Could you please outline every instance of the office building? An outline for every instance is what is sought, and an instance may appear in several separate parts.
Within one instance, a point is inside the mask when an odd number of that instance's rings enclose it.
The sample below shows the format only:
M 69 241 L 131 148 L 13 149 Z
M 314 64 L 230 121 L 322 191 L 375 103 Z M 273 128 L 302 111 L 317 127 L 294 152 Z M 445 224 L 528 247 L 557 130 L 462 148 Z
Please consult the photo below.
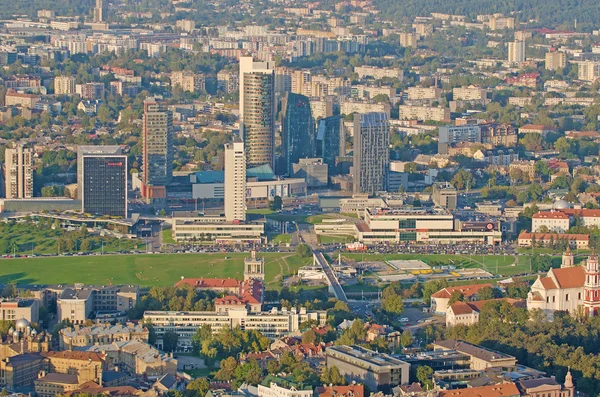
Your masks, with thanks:
M 327 318 L 326 311 L 309 311 L 304 308 L 297 309 L 293 308 L 289 310 L 285 309 L 278 310 L 275 308 L 271 310 L 256 313 L 250 312 L 246 309 L 229 310 L 220 312 L 212 311 L 177 312 L 171 311 L 145 311 L 143 320 L 152 322 L 157 337 L 156 346 L 161 350 L 163 346 L 163 336 L 165 332 L 172 331 L 178 334 L 178 348 L 184 349 L 192 347 L 192 339 L 198 328 L 204 325 L 210 325 L 213 333 L 217 333 L 221 329 L 225 327 L 233 328 L 243 325 L 245 330 L 257 330 L 267 337 L 272 339 L 286 336 L 299 330 L 300 324 L 306 321 L 314 320 L 318 326 L 324 326 Z
M 107 215 L 127 218 L 127 156 L 123 154 L 120 146 L 79 146 L 78 151 L 78 167 L 77 171 L 78 179 L 78 197 L 82 202 L 82 212 L 102 216 Z
M 432 196 L 432 200 L 435 205 L 439 206 L 453 210 L 457 208 L 457 190 L 451 184 L 447 183 L 436 183 L 433 185 Z
M 246 160 L 245 156 L 244 143 L 240 141 L 234 141 L 236 142 L 225 144 L 224 188 L 224 199 L 225 217 L 227 222 L 233 222 L 238 221 L 245 222 L 246 218 Z
M 75 94 L 76 90 L 76 80 L 74 76 L 57 76 L 54 80 L 54 91 L 55 95 L 70 95 Z
M 148 97 L 144 102 L 144 108 L 142 134 L 143 138 L 142 181 L 142 196 L 149 202 L 155 200 L 166 199 L 166 185 L 171 182 L 173 170 L 172 113 L 167 109 L 165 104 L 157 101 L 152 97 Z
M 33 150 L 29 148 L 25 149 L 20 145 L 15 148 L 9 149 L 5 149 L 5 195 L 7 199 L 20 199 L 33 197 L 33 172 L 32 168 L 33 160 Z
M 326 364 L 328 368 L 337 367 L 341 375 L 345 377 L 348 382 L 354 382 L 363 384 L 372 391 L 377 391 L 390 392 L 392 388 L 409 383 L 409 372 L 410 364 L 385 354 L 376 352 L 362 347 L 361 346 L 329 346 L 326 350 Z
M 320 120 L 317 131 L 316 155 L 322 158 L 324 163 L 328 165 L 329 173 L 332 174 L 336 167 L 336 158 L 345 155 L 345 146 L 346 142 L 343 121 L 343 117 L 339 116 L 332 116 Z
M 99 23 L 104 21 L 104 11 L 103 0 L 96 0 L 96 4 L 94 9 L 93 12 L 93 16 L 94 22 Z
M 353 173 L 354 193 L 374 193 L 387 190 L 389 167 L 389 153 L 390 127 L 387 114 L 383 113 L 369 113 L 365 114 L 355 114 L 354 121 L 354 152 Z
M 508 43 L 508 62 L 512 64 L 520 64 L 526 60 L 525 51 L 526 45 L 524 41 L 516 41 Z
M 72 324 L 84 324 L 93 312 L 118 312 L 130 310 L 134 307 L 139 297 L 139 287 L 135 285 L 125 285 L 89 286 L 87 287 L 79 285 L 72 287 L 59 285 L 55 287 L 51 286 L 43 290 L 45 298 L 51 300 L 56 300 L 57 304 L 57 318 L 61 321 L 68 321 Z
M 564 52 L 552 51 L 546 53 L 545 58 L 545 70 L 554 70 L 565 69 L 567 61 L 566 59 L 566 55 Z
M 244 141 L 246 152 L 246 160 L 249 167 L 267 164 L 274 168 L 275 124 L 275 114 L 276 108 L 275 103 L 274 70 L 271 64 L 267 62 L 255 62 L 252 57 L 241 57 L 239 80 L 240 84 L 239 95 L 240 125 L 240 133 Z
M 308 97 L 301 95 L 288 92 L 283 101 L 282 107 L 283 111 L 282 124 L 282 142 L 284 162 L 284 168 L 283 173 L 291 176 L 293 173 L 293 164 L 298 162 L 301 158 L 312 158 L 315 154 L 315 126 Z
M 298 161 L 300 162 L 292 164 L 293 168 L 291 176 L 295 178 L 302 178 L 306 180 L 307 187 L 317 188 L 318 187 L 326 187 L 328 184 L 328 165 L 323 163 L 322 159 L 318 158 L 305 158 Z

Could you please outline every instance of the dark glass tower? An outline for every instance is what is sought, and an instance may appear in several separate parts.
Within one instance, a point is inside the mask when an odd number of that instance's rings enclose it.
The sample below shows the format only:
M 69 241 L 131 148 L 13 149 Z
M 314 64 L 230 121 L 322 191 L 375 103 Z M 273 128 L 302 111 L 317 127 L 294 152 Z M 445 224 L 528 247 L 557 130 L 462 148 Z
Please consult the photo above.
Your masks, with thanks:
M 316 149 L 315 147 L 316 141 L 314 120 L 312 114 L 308 97 L 301 95 L 292 93 L 288 93 L 283 101 L 282 134 L 282 142 L 285 172 L 289 175 L 293 175 L 292 164 L 297 162 L 302 158 L 310 158 L 315 156 Z
M 342 116 L 332 116 L 320 120 L 317 131 L 317 148 L 316 156 L 322 158 L 324 163 L 328 164 L 329 175 L 333 175 L 336 167 L 336 157 L 345 155 L 345 137 Z

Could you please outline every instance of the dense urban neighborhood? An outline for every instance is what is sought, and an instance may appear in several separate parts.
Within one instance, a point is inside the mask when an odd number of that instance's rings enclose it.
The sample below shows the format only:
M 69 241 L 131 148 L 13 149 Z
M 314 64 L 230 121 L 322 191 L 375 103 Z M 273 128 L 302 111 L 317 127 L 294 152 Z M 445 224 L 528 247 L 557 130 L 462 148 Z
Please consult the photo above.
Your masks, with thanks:
M 0 13 L 0 396 L 67 397 L 600 397 L 600 57 L 600 8 L 596 1 L 378 0 L 31 0 L 2 4 Z

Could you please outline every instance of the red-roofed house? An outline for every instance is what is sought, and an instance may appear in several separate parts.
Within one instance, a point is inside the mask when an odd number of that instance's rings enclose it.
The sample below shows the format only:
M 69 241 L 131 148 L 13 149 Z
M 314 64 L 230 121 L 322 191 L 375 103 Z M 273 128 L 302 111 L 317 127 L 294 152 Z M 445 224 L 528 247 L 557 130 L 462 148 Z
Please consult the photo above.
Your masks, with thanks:
M 500 384 L 485 386 L 462 389 L 450 390 L 444 390 L 440 391 L 439 397 L 520 397 L 521 395 L 517 387 L 514 383 L 503 383 L 505 384 Z
M 544 246 L 550 246 L 554 243 L 558 243 L 562 241 L 568 241 L 570 247 L 578 249 L 585 249 L 589 248 L 589 235 L 585 234 L 575 234 L 553 233 L 531 233 L 523 231 L 518 235 L 518 243 L 519 247 L 531 247 L 534 242 L 540 243 Z
M 489 302 L 500 301 L 500 302 L 505 301 L 513 306 L 526 308 L 526 301 L 522 299 L 516 299 L 507 298 L 503 299 L 484 300 L 471 302 L 456 302 L 451 305 L 446 314 L 446 326 L 465 325 L 470 325 L 478 323 L 481 310 L 485 304 Z
M 567 215 L 572 218 L 579 217 L 581 221 L 581 226 L 591 227 L 595 226 L 600 227 L 600 210 L 596 209 L 560 209 L 559 211 Z
M 468 285 L 464 286 L 450 287 L 445 288 L 435 293 L 431 297 L 431 311 L 437 313 L 446 314 L 448 307 L 448 303 L 451 296 L 455 291 L 461 292 L 466 301 L 473 301 L 480 289 L 489 287 L 494 288 L 493 284 L 487 283 L 484 284 Z
M 519 128 L 519 133 L 522 134 L 536 133 L 545 136 L 547 133 L 556 131 L 557 130 L 553 127 L 546 126 L 542 125 L 532 124 L 528 124 Z
M 342 386 L 323 386 L 315 388 L 315 396 L 324 397 L 364 397 L 364 386 L 361 384 L 352 384 L 354 385 Z
M 532 220 L 532 231 L 537 233 L 540 232 L 551 232 L 564 233 L 569 229 L 570 225 L 570 219 L 568 215 L 563 212 L 557 211 L 547 211 L 545 212 L 539 212 L 533 215 Z
M 226 293 L 229 292 L 238 293 L 241 283 L 239 280 L 228 278 L 184 278 L 176 283 L 174 287 L 181 287 L 185 285 L 189 285 L 193 287 L 198 290 L 209 290 Z

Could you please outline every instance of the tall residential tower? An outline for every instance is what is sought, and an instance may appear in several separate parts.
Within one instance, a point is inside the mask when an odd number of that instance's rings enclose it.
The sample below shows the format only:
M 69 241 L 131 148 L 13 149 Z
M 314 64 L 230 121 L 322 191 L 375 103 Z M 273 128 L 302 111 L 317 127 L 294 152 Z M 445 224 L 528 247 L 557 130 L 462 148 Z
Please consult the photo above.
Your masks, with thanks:
M 165 104 L 157 101 L 154 97 L 149 97 L 144 102 L 143 127 L 142 133 L 143 137 L 142 185 L 142 196 L 148 201 L 159 199 L 166 199 L 166 186 L 171 182 L 173 170 L 172 114 L 167 108 Z
M 364 114 L 355 114 L 354 121 L 354 150 L 353 175 L 354 193 L 368 193 L 373 194 L 379 191 L 383 191 L 387 190 L 388 179 L 389 175 L 389 154 L 390 128 L 387 113 L 368 113 Z
M 29 148 L 25 149 L 20 145 L 15 148 L 5 150 L 5 197 L 9 199 L 22 198 L 29 198 L 33 197 L 33 171 L 32 167 L 33 161 L 33 151 Z
M 274 164 L 275 129 L 275 115 L 276 107 L 275 102 L 274 69 L 269 62 L 255 62 L 252 57 L 241 57 L 239 80 L 240 84 L 239 97 L 240 119 L 240 134 L 243 138 L 245 146 L 247 166 L 252 167 L 267 164 L 273 168 Z

